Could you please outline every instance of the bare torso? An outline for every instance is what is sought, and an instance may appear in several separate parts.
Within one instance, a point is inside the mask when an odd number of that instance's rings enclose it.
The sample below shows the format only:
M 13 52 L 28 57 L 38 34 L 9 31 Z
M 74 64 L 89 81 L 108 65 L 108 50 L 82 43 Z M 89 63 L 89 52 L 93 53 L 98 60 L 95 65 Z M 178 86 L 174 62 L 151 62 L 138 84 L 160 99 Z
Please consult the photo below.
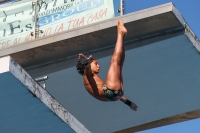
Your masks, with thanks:
M 103 101 L 107 101 L 109 100 L 105 97 L 103 87 L 105 83 L 104 82 L 97 74 L 93 75 L 83 75 L 83 79 L 84 85 L 87 91 L 94 97 L 99 100 Z

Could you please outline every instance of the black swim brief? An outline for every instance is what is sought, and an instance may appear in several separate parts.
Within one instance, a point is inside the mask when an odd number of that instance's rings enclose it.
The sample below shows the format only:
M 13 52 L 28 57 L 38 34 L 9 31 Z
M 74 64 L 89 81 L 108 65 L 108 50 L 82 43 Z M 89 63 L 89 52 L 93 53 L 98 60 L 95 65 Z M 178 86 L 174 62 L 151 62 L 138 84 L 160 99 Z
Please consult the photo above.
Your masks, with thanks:
M 106 85 L 103 86 L 104 94 L 106 97 L 107 98 L 111 101 L 115 101 L 120 99 L 121 97 L 122 95 L 123 97 L 123 91 L 121 90 L 113 90 L 109 89 Z

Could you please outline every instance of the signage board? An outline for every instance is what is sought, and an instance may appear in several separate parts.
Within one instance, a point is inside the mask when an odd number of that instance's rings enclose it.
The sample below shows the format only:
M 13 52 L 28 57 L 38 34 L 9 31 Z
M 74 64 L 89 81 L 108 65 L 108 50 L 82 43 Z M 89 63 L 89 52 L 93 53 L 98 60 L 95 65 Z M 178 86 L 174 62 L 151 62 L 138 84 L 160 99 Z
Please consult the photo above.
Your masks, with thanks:
M 43 2 L 38 0 L 37 13 L 37 28 L 44 32 L 39 34 L 39 37 L 42 37 L 69 30 L 97 22 L 111 18 L 115 17 L 114 9 L 113 0 L 55 0 L 46 0 Z M 34 18 L 34 12 L 35 8 L 32 4 L 32 1 L 20 1 L 22 2 L 17 2 L 9 6 L 2 7 L 0 10 L 0 50 L 6 48 L 10 46 L 17 45 L 24 42 L 29 41 L 35 39 L 31 36 L 31 32 L 33 32 Z

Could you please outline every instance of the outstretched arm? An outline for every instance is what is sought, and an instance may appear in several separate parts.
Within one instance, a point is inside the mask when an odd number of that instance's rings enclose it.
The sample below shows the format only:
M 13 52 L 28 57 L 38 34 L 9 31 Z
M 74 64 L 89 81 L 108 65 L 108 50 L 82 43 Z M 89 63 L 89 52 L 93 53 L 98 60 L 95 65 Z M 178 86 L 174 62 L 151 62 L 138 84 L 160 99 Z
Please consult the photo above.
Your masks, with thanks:
M 130 101 L 123 96 L 122 96 L 120 100 L 129 106 L 132 110 L 137 111 L 138 106 L 134 103 Z

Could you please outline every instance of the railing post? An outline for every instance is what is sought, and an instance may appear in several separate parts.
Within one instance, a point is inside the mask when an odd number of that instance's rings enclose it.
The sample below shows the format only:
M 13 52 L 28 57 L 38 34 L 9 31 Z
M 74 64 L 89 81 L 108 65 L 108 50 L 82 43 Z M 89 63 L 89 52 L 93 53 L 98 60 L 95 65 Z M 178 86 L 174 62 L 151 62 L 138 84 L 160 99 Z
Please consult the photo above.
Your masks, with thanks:
M 33 32 L 31 32 L 31 36 L 35 37 L 34 38 L 34 39 L 39 38 L 39 34 L 41 33 L 42 35 L 43 31 L 38 29 L 37 24 L 38 26 L 38 0 L 33 0 L 32 5 L 33 7 L 34 5 L 34 21 L 33 28 Z M 46 1 L 42 0 L 41 0 L 43 4 L 45 2 Z
M 37 8 L 38 0 L 33 0 L 32 5 L 33 7 L 34 5 L 34 20 L 33 31 L 33 35 L 34 39 L 39 38 L 39 34 L 38 36 L 39 33 L 37 27 L 37 16 L 38 12 L 37 14 Z
M 120 14 L 121 16 L 124 15 L 124 0 L 120 0 Z

